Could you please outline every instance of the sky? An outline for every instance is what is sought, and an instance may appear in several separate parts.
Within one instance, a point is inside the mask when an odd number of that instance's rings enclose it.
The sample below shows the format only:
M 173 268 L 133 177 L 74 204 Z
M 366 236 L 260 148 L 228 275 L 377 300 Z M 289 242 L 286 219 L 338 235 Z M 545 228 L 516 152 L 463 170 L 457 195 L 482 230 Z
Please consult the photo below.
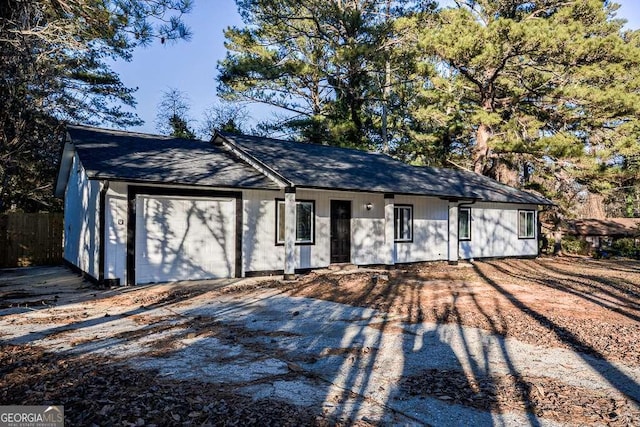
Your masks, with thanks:
M 173 43 L 162 45 L 158 43 L 148 47 L 136 49 L 131 62 L 119 61 L 113 64 L 113 70 L 119 74 L 124 84 L 128 87 L 139 88 L 135 94 L 138 103 L 136 109 L 137 115 L 145 121 L 144 125 L 128 129 L 150 133 L 157 133 L 155 122 L 157 107 L 161 100 L 163 92 L 173 88 L 178 89 L 188 97 L 191 107 L 191 117 L 195 122 L 201 119 L 204 111 L 217 101 L 216 88 L 217 62 L 224 58 L 226 52 L 223 32 L 226 27 L 243 25 L 234 0 L 195 0 L 192 12 L 184 16 L 184 20 L 193 33 L 190 41 Z M 640 29 L 640 0 L 616 0 L 621 6 L 617 13 L 618 17 L 626 19 L 628 29 Z M 265 106 L 249 105 L 248 110 L 253 122 L 269 117 L 271 110 Z

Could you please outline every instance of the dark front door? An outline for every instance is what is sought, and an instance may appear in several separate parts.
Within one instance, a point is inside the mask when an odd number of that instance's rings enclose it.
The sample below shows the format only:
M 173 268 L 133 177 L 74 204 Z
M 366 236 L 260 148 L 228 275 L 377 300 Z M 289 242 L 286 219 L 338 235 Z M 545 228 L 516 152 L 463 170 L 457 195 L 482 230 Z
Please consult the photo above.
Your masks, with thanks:
M 351 202 L 347 201 L 331 200 L 331 235 L 330 239 L 331 251 L 331 263 L 347 263 L 351 261 L 350 256 L 350 238 Z

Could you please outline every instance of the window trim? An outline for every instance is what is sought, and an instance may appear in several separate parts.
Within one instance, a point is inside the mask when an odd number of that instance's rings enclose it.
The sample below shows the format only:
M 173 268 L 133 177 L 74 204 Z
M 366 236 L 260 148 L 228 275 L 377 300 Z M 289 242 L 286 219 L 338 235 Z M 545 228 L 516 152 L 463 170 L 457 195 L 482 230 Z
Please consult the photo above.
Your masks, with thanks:
M 461 241 L 471 241 L 472 239 L 472 228 L 471 226 L 472 222 L 471 213 L 471 207 L 458 207 L 458 240 Z M 468 237 L 462 238 L 460 236 L 460 211 L 464 210 L 468 212 Z
M 414 204 L 394 204 L 394 243 L 413 243 L 414 233 L 414 214 L 413 216 Z M 409 208 L 410 212 L 410 239 L 398 239 L 396 236 L 396 208 Z
M 315 245 L 316 235 L 315 236 L 316 230 L 316 211 L 315 200 L 299 199 L 295 199 L 296 208 L 298 203 L 309 203 L 312 205 L 312 209 L 311 216 L 312 214 L 311 223 L 312 227 L 311 234 L 311 240 L 300 241 L 296 240 L 295 243 L 296 246 L 306 246 Z M 279 210 L 280 202 L 285 202 L 285 199 L 281 198 L 275 198 L 275 246 L 284 246 L 286 242 L 282 241 L 278 241 L 279 231 Z M 297 228 L 297 223 L 296 224 L 296 230 Z
M 530 209 L 518 209 L 517 225 L 517 229 L 518 239 L 525 240 L 532 240 L 537 238 L 537 232 L 536 228 L 537 220 L 536 210 Z M 520 234 L 520 223 L 521 213 L 525 213 L 525 222 L 526 220 L 526 214 L 531 213 L 533 218 L 533 222 L 532 227 L 533 235 L 529 236 Z M 526 223 L 525 225 L 525 232 L 526 230 Z

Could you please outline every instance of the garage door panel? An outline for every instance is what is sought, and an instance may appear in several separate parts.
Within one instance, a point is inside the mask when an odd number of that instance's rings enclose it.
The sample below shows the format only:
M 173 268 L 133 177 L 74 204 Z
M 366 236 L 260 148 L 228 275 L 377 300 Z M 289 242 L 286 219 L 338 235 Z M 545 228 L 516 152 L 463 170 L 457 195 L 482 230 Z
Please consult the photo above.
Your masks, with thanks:
M 139 196 L 137 202 L 136 247 L 136 283 L 142 283 L 229 277 L 234 276 L 235 242 L 235 200 L 229 199 L 176 198 L 175 197 Z

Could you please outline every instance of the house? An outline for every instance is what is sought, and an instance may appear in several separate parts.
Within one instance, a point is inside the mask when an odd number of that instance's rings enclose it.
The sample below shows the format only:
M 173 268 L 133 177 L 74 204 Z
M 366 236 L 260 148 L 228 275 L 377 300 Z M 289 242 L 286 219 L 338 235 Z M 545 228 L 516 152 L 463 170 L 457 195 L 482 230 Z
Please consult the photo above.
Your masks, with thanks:
M 64 259 L 97 282 L 134 284 L 276 273 L 291 277 L 295 271 L 326 267 L 337 262 L 361 265 L 384 265 L 439 260 L 455 263 L 460 259 L 491 257 L 528 257 L 538 255 L 537 211 L 551 201 L 466 171 L 410 166 L 385 155 L 356 150 L 256 137 L 219 133 L 209 142 L 79 126 L 68 126 L 55 193 L 64 198 L 65 216 Z
M 567 220 L 566 225 L 566 234 L 574 236 L 589 243 L 592 249 L 598 249 L 612 244 L 613 240 L 621 238 L 632 238 L 637 239 L 640 235 L 640 218 L 617 218 L 595 219 L 590 218 L 588 219 L 583 219 Z

